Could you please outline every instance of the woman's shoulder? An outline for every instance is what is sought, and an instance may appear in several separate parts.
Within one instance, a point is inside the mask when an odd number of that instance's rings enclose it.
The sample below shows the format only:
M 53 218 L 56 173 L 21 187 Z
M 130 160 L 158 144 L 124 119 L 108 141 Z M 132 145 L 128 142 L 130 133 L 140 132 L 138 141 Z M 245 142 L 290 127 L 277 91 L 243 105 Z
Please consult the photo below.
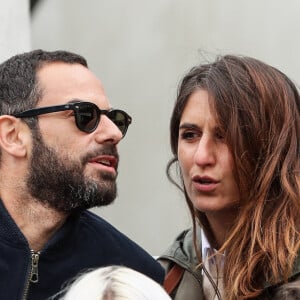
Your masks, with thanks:
M 196 267 L 199 263 L 194 246 L 193 235 L 193 229 L 187 229 L 180 233 L 169 247 L 158 259 L 158 260 L 165 269 L 167 274 L 165 280 L 164 286 L 173 299 L 178 300 L 183 300 L 187 299 L 192 300 L 199 300 L 203 299 L 202 282 L 201 268 Z M 198 244 L 201 250 L 201 237 L 199 236 Z
M 194 245 L 193 236 L 193 231 L 191 228 L 183 231 L 179 234 L 167 249 L 158 259 L 158 260 L 164 264 L 169 264 L 173 265 L 175 263 L 185 268 L 194 268 L 199 262 L 196 253 Z M 198 245 L 201 250 L 201 238 L 197 240 Z

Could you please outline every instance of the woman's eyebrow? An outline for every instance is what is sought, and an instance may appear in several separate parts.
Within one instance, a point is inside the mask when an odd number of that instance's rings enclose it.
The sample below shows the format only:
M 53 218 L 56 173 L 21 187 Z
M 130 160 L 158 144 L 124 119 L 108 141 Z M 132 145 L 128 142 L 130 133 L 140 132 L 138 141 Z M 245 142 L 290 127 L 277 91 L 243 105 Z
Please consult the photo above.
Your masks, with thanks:
M 180 123 L 179 130 L 184 129 L 199 129 L 199 126 L 195 124 L 191 123 L 182 123 L 181 125 Z

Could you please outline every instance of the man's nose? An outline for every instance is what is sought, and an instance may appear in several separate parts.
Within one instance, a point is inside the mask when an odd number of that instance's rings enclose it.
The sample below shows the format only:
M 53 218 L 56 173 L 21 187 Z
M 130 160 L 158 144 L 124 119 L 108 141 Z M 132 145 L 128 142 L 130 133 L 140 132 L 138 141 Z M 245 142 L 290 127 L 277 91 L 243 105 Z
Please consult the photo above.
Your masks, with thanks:
M 101 115 L 100 121 L 96 130 L 96 140 L 98 144 L 107 143 L 118 144 L 124 135 L 122 133 L 115 123 L 111 120 L 105 115 Z

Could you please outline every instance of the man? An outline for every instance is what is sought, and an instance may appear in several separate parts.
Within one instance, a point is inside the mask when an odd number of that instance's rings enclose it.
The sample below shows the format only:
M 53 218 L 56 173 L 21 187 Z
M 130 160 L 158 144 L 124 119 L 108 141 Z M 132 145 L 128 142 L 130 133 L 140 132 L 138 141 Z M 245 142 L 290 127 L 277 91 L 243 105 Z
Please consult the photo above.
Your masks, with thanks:
M 131 121 L 130 116 L 122 110 L 112 109 L 102 87 L 101 83 L 87 67 L 85 59 L 78 55 L 63 51 L 48 52 L 37 50 L 31 52 L 15 56 L 0 65 L 0 145 L 1 149 L 0 178 L 0 299 L 44 299 L 58 292 L 65 283 L 84 270 L 109 265 L 124 265 L 147 275 L 158 282 L 162 283 L 164 273 L 160 266 L 151 256 L 105 221 L 87 210 L 88 208 L 110 204 L 116 197 L 116 182 L 118 163 L 117 145 L 124 136 Z

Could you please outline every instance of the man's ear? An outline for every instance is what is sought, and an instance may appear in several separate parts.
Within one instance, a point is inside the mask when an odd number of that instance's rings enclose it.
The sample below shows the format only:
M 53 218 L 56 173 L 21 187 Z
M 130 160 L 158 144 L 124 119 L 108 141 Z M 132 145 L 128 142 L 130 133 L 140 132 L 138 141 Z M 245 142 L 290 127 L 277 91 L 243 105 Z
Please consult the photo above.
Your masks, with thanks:
M 25 157 L 27 154 L 29 144 L 31 139 L 30 130 L 26 124 L 19 119 L 12 116 L 6 115 L 2 115 L 4 116 L 0 116 L 0 146 L 3 152 L 4 150 L 11 155 L 17 157 Z

